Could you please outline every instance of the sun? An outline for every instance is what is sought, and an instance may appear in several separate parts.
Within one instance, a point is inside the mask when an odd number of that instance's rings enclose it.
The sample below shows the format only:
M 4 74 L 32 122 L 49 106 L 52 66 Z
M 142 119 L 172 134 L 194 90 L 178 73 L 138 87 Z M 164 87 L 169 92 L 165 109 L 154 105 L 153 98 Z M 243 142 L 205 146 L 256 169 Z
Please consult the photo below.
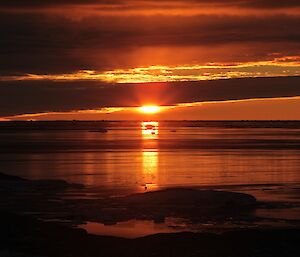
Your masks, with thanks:
M 152 105 L 148 105 L 146 106 L 142 106 L 138 108 L 140 112 L 149 114 L 153 114 L 159 112 L 161 108 L 158 106 Z

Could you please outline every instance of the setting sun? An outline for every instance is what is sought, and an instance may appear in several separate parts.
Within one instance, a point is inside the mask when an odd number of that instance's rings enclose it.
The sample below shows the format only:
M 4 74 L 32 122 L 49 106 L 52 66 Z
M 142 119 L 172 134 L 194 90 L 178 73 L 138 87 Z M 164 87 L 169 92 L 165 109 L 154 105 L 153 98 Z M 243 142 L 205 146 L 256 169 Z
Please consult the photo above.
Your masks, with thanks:
M 158 106 L 141 106 L 140 108 L 139 106 L 139 111 L 143 113 L 152 114 L 156 113 L 160 111 L 160 107 Z

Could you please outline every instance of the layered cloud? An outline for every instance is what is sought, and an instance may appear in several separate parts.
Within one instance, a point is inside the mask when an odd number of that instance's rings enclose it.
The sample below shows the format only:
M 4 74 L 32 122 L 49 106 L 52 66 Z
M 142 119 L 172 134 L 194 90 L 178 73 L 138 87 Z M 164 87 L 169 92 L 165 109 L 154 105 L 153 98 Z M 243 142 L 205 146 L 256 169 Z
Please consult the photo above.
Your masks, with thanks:
M 298 57 L 290 57 L 286 58 L 275 58 L 275 60 L 263 62 L 235 63 L 228 64 L 222 63 L 223 64 L 211 63 L 206 65 L 184 66 L 177 66 L 173 67 L 163 66 L 159 66 L 141 67 L 129 69 L 119 69 L 108 71 L 100 72 L 89 70 L 83 70 L 75 73 L 57 74 L 32 74 L 9 76 L 2 76 L 0 80 L 5 81 L 39 81 L 43 80 L 54 81 L 99 81 L 111 83 L 134 83 L 157 82 L 193 81 L 210 80 L 241 78 L 270 77 L 296 76 L 300 76 L 300 63 Z
M 300 92 L 300 4 L 298 0 L 187 0 L 163 1 L 145 0 L 27 0 L 2 0 L 0 4 L 0 117 L 29 113 L 74 111 L 118 107 L 136 106 L 149 102 L 165 105 L 173 105 L 203 101 L 220 101 L 267 97 L 299 96 Z M 159 84 L 147 82 L 163 82 Z
M 265 61 L 288 56 L 299 56 L 300 36 L 300 18 L 296 16 L 280 15 L 261 17 L 244 16 L 240 17 L 232 16 L 199 15 L 186 17 L 178 16 L 127 16 L 121 17 L 93 16 L 78 20 L 74 20 L 61 16 L 34 14 L 20 14 L 13 16 L 9 14 L 1 14 L 0 21 L 1 38 L 0 45 L 1 58 L 0 63 L 0 75 L 34 73 L 38 74 L 75 72 L 79 70 L 94 70 L 98 71 L 144 67 L 155 65 L 171 66 L 194 65 L 202 65 L 213 62 L 234 62 Z
M 46 112 L 66 112 L 78 110 L 83 110 L 98 109 L 116 107 L 134 107 L 146 104 L 154 104 L 170 106 L 187 103 L 214 101 L 239 100 L 241 99 L 264 98 L 300 96 L 300 77 L 284 77 L 282 78 L 261 78 L 239 79 L 209 81 L 187 82 L 128 84 L 109 84 L 90 81 L 55 82 L 51 81 L 13 81 L 0 83 L 0 116 L 4 117 L 22 114 L 30 114 Z
M 300 7 L 299 1 L 295 0 L 277 0 L 273 1 L 265 0 L 172 0 L 174 1 L 166 0 L 162 0 L 157 3 L 157 1 L 151 0 L 62 0 L 46 0 L 42 1 L 36 0 L 1 0 L 1 7 L 23 8 L 46 7 L 57 6 L 80 5 L 97 5 L 101 6 L 112 5 L 118 5 L 141 4 L 147 6 L 147 4 L 152 4 L 161 5 L 181 3 L 182 5 L 187 4 L 196 4 L 218 6 L 233 6 L 240 7 L 263 8 L 270 8 L 295 7 Z

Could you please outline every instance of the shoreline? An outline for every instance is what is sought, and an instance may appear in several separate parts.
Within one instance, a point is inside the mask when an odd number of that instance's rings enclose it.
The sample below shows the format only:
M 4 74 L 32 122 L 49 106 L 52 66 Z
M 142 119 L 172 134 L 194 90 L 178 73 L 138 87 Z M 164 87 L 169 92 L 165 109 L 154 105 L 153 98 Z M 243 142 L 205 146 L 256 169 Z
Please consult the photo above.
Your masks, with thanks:
M 109 256 L 113 257 L 122 256 L 126 257 L 141 256 L 221 256 L 233 257 L 238 256 L 297 256 L 300 252 L 297 242 L 300 238 L 300 221 L 290 221 L 291 226 L 257 226 L 259 220 L 254 211 L 262 204 L 249 194 L 207 189 L 202 190 L 183 188 L 168 189 L 124 196 L 102 198 L 69 200 L 62 197 L 69 189 L 78 193 L 87 189 L 83 185 L 73 184 L 60 180 L 29 180 L 10 175 L 0 174 L 0 224 L 1 230 L 0 257 L 32 257 L 47 256 L 52 257 L 71 256 L 78 257 Z M 163 224 L 166 218 L 172 216 L 188 219 L 192 228 L 198 223 L 211 223 L 215 230 L 201 230 L 189 232 L 160 233 L 128 239 L 115 236 L 90 234 L 83 229 L 78 228 L 78 225 L 93 222 L 101 223 L 113 226 L 119 222 L 135 219 L 140 220 L 150 220 L 158 224 Z M 273 211 L 282 207 L 273 204 L 268 206 Z M 224 228 L 231 223 L 237 226 Z M 269 218 L 276 223 L 280 220 Z M 217 230 L 218 225 L 223 229 Z

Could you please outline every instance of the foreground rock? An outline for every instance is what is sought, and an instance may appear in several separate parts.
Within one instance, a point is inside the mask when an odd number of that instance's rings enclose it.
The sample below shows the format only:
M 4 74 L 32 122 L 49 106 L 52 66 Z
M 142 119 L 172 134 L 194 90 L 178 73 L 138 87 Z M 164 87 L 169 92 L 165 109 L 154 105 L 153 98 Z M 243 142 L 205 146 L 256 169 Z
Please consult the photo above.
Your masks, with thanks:
M 189 207 L 196 207 L 204 209 L 216 209 L 239 208 L 247 208 L 255 206 L 257 200 L 253 196 L 246 194 L 242 193 L 228 192 L 224 191 L 204 190 L 199 190 L 183 188 L 172 188 L 170 189 L 136 194 L 121 198 L 119 200 L 124 203 L 128 205 L 135 205 L 142 208 L 149 207 L 157 206 L 178 207 L 182 208 Z
M 2 173 L 0 173 L 0 182 L 15 181 L 23 181 L 21 182 L 27 181 L 26 179 L 16 176 L 9 175 Z
M 223 191 L 205 190 L 200 190 L 181 188 L 175 188 L 163 190 L 131 195 L 123 197 L 111 199 L 109 205 L 114 206 L 111 217 L 111 221 L 115 215 L 115 220 L 128 219 L 142 219 L 163 220 L 167 216 L 186 218 L 193 220 L 224 219 L 231 218 L 251 213 L 251 211 L 255 209 L 257 202 L 253 196 L 247 194 Z M 118 208 L 121 212 L 117 212 Z
M 83 185 L 79 184 L 77 184 L 69 183 L 63 180 L 29 180 L 16 176 L 9 175 L 2 173 L 0 173 L 0 190 L 3 191 L 7 190 L 8 191 L 22 191 L 22 190 L 26 191 L 46 192 L 50 193 L 52 192 L 54 193 L 58 191 L 73 188 L 83 188 Z
M 33 213 L 37 214 L 39 218 L 48 219 L 68 220 L 72 224 L 81 224 L 88 221 L 99 222 L 106 224 L 112 224 L 133 219 L 146 220 L 153 220 L 157 222 L 163 222 L 166 217 L 183 218 L 195 222 L 215 221 L 219 222 L 238 221 L 253 219 L 252 211 L 256 208 L 257 204 L 256 199 L 252 196 L 247 194 L 223 191 L 205 190 L 200 190 L 181 188 L 176 188 L 144 193 L 120 197 L 111 197 L 99 199 L 70 199 L 64 198 L 64 192 L 71 190 L 76 191 L 76 193 L 84 195 L 86 192 L 83 186 L 75 184 L 71 184 L 61 180 L 28 180 L 8 175 L 0 174 L 0 210 L 21 213 Z

